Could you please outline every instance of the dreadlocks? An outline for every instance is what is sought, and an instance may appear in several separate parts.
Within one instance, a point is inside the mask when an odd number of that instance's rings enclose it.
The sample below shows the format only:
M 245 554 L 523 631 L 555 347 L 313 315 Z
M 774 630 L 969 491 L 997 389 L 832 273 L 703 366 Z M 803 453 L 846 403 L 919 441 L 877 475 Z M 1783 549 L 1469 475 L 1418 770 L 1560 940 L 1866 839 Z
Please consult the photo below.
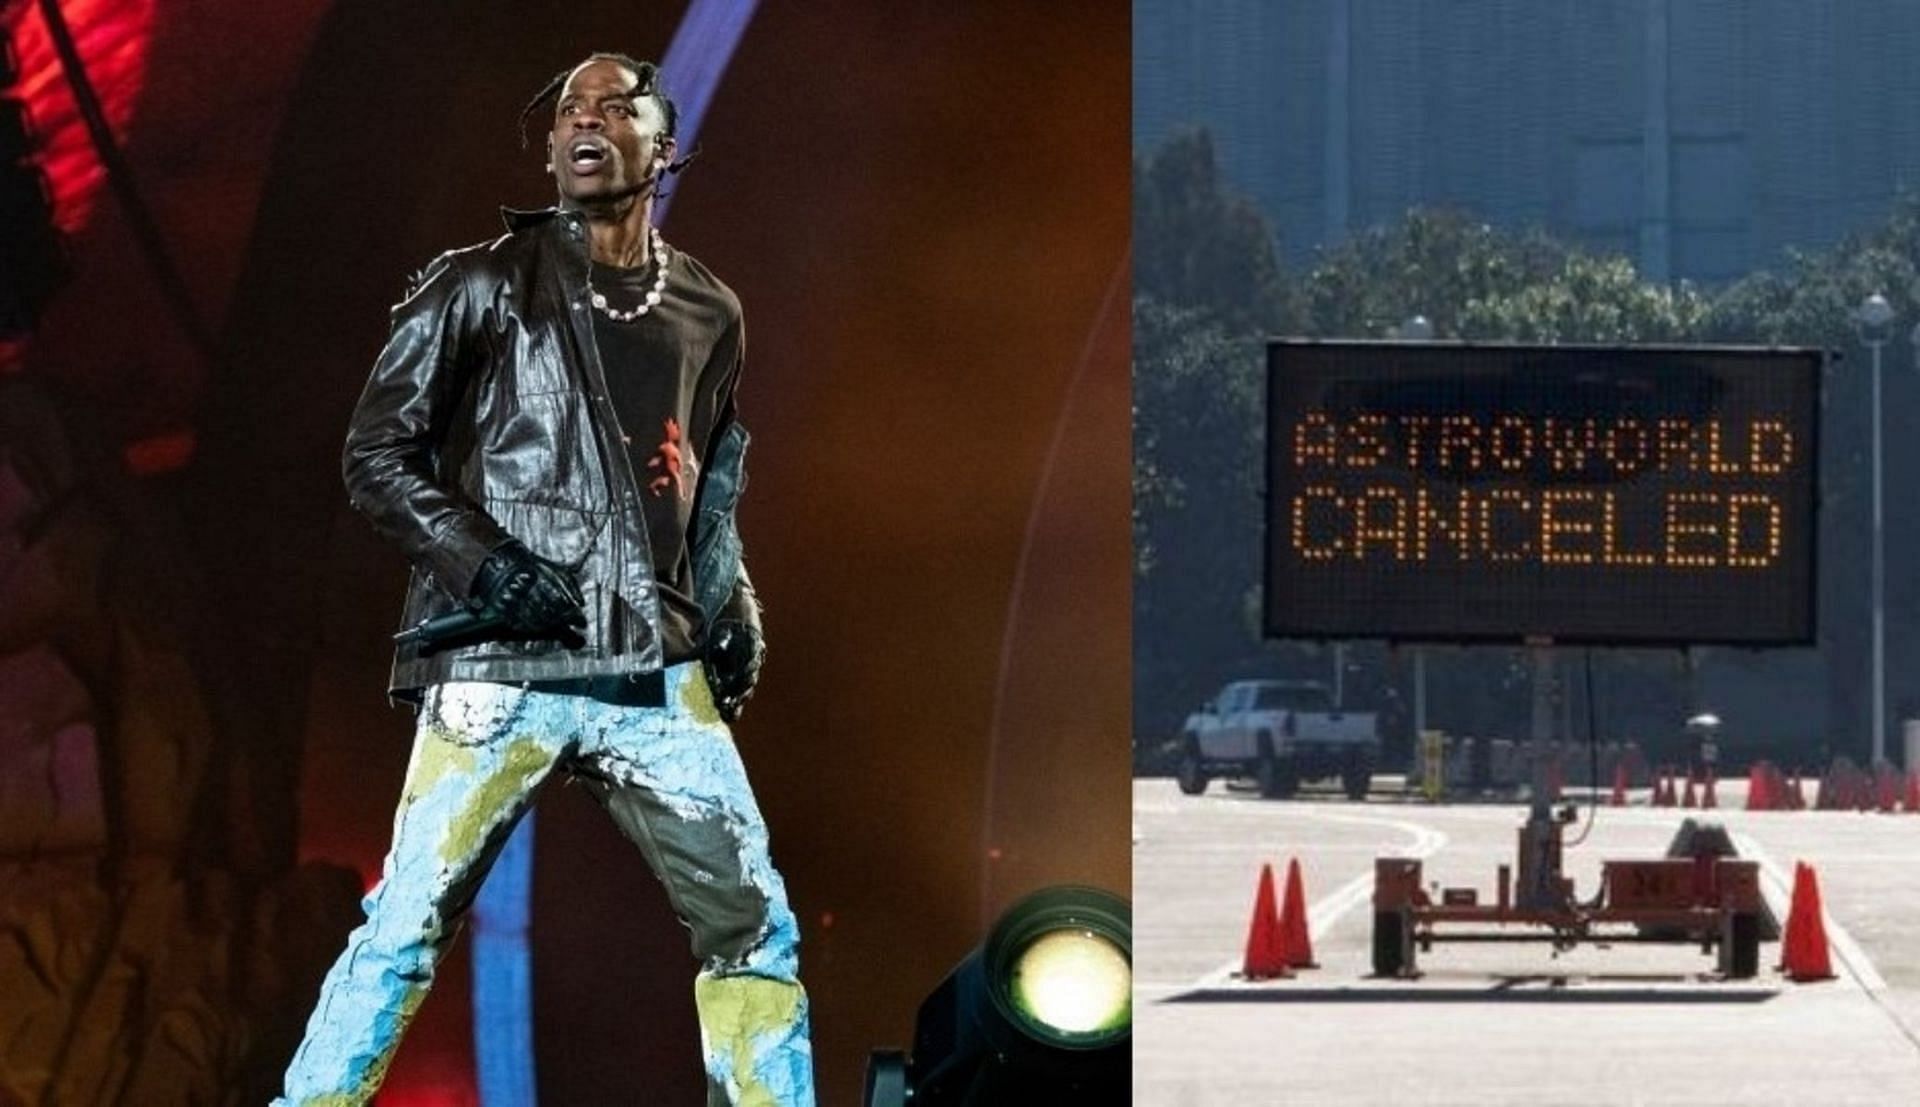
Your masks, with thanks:
M 665 121 L 664 134 L 670 138 L 674 136 L 677 124 L 677 105 L 659 88 L 659 67 L 653 63 L 640 61 L 620 52 L 597 51 L 589 55 L 585 62 L 608 60 L 616 62 L 635 74 L 637 83 L 633 95 L 651 97 L 661 107 Z M 563 87 L 568 76 L 577 66 L 559 72 L 526 104 L 519 116 L 519 132 L 522 149 L 528 145 L 526 126 L 528 121 L 541 106 L 554 97 Z

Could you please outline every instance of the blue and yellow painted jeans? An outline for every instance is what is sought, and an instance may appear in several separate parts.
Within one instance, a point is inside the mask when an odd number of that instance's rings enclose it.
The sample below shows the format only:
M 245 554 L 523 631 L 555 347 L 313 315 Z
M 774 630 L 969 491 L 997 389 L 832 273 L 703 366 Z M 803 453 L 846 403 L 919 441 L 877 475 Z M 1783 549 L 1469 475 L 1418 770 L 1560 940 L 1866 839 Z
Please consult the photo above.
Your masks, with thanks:
M 430 988 L 436 966 L 497 853 L 543 780 L 558 768 L 585 784 L 661 878 L 673 908 L 690 930 L 699 970 L 695 990 L 711 1106 L 810 1107 L 814 1102 L 806 996 L 797 978 L 797 926 L 768 852 L 767 833 L 738 754 L 697 662 L 666 670 L 666 707 L 618 707 L 594 699 L 490 683 L 456 682 L 433 686 L 425 694 L 383 877 L 362 902 L 367 916 L 327 975 L 306 1033 L 285 1077 L 284 1105 L 363 1105 L 377 1090 L 409 1021 Z

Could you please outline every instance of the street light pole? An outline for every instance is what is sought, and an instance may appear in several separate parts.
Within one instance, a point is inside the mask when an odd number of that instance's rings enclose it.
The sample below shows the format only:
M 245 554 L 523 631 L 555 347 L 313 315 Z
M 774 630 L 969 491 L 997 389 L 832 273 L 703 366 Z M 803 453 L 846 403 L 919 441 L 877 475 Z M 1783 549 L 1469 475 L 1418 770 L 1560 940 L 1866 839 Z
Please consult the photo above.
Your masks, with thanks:
M 1885 758 L 1885 628 L 1883 468 L 1882 367 L 1882 350 L 1886 342 L 1882 340 L 1873 344 L 1872 419 L 1872 565 L 1873 703 L 1872 764 L 1877 767 Z
M 1871 557 L 1872 628 L 1872 764 L 1877 765 L 1885 759 L 1884 681 L 1885 677 L 1884 527 L 1882 481 L 1883 454 L 1882 433 L 1882 350 L 1888 339 L 1895 312 L 1882 294 L 1876 292 L 1865 299 L 1855 313 L 1855 321 L 1861 338 L 1872 350 L 1871 427 L 1872 476 L 1871 485 L 1872 546 Z

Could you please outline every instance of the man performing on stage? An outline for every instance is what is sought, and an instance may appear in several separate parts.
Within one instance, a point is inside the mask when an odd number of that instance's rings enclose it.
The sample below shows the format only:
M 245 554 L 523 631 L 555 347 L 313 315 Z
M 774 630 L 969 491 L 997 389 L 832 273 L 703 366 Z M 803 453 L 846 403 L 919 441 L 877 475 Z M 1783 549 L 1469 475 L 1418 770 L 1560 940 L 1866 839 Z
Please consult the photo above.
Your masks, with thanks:
M 414 563 L 390 692 L 419 704 L 418 727 L 382 879 L 363 902 L 367 917 L 329 973 L 278 1103 L 360 1104 L 372 1096 L 493 858 L 549 773 L 566 772 L 590 789 L 661 879 L 702 966 L 694 983 L 711 1104 L 812 1105 L 806 996 L 797 979 L 797 925 L 768 852 L 767 833 L 727 726 L 752 690 L 761 660 L 759 619 L 733 519 L 747 437 L 735 419 L 734 393 L 744 352 L 741 312 L 734 294 L 700 263 L 663 242 L 650 217 L 656 191 L 675 162 L 675 111 L 652 64 L 598 53 L 542 89 L 521 120 L 554 102 L 546 156 L 560 195 L 556 209 L 507 213 L 510 234 L 433 260 L 393 315 L 392 332 L 352 417 L 343 466 L 351 502 Z

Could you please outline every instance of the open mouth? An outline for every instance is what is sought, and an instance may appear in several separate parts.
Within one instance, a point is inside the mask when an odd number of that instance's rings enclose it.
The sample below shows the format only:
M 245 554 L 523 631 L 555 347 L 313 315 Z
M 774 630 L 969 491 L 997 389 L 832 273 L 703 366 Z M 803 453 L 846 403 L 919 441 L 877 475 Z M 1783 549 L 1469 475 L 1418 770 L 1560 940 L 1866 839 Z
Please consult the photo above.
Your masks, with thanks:
M 576 144 L 571 149 L 568 156 L 568 163 L 571 170 L 577 176 L 591 175 L 600 171 L 607 159 L 607 150 L 601 145 L 590 140 Z

